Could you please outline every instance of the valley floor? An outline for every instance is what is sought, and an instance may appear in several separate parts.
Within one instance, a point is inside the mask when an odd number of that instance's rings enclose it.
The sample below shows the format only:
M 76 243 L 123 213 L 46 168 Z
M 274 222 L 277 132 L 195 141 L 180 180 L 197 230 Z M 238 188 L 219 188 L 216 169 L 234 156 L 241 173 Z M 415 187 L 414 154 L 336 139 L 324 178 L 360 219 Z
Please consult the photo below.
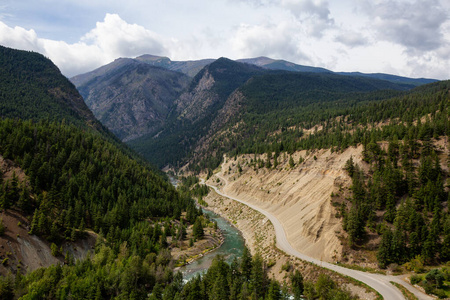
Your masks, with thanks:
M 208 205 L 208 209 L 211 210 L 225 218 L 240 230 L 252 254 L 259 252 L 268 264 L 269 277 L 274 278 L 282 282 L 284 281 L 289 282 L 288 276 L 293 267 L 299 269 L 306 280 L 316 281 L 320 273 L 325 273 L 334 279 L 333 280 L 348 289 L 361 299 L 376 299 L 376 294 L 372 291 L 336 273 L 299 259 L 282 251 L 275 246 L 276 236 L 273 225 L 267 217 L 257 211 L 252 209 L 248 206 L 221 195 L 212 190 L 204 199 Z
M 340 260 L 343 248 L 338 236 L 343 232 L 340 222 L 335 216 L 335 212 L 331 202 L 331 193 L 339 192 L 343 186 L 349 185 L 349 179 L 343 170 L 345 162 L 352 156 L 354 161 L 360 162 L 362 147 L 349 149 L 339 154 L 324 150 L 313 153 L 300 152 L 293 155 L 295 162 L 302 157 L 304 161 L 292 167 L 288 166 L 287 159 L 283 159 L 276 170 L 257 169 L 251 163 L 254 156 L 243 156 L 236 159 L 226 159 L 219 170 L 206 183 L 215 187 L 220 195 L 214 193 L 206 198 L 209 207 L 230 220 L 240 229 L 253 253 L 259 251 L 269 264 L 274 263 L 271 269 L 272 276 L 282 280 L 286 278 L 286 272 L 281 271 L 291 264 L 298 266 L 307 279 L 310 273 L 318 273 L 309 261 L 355 278 L 367 283 L 382 293 L 385 299 L 403 299 L 401 293 L 388 282 L 391 281 L 398 282 L 414 293 L 420 299 L 433 299 L 414 288 L 399 277 L 370 274 L 343 268 L 326 262 L 335 262 Z M 286 241 L 284 248 L 290 255 L 282 252 L 275 247 L 275 240 L 280 247 L 280 239 L 278 229 L 276 236 L 271 221 L 280 227 Z M 355 291 L 361 299 L 372 299 L 365 292 Z M 309 262 L 293 259 L 291 255 L 297 256 Z M 264 213 L 261 214 L 251 209 L 247 205 Z

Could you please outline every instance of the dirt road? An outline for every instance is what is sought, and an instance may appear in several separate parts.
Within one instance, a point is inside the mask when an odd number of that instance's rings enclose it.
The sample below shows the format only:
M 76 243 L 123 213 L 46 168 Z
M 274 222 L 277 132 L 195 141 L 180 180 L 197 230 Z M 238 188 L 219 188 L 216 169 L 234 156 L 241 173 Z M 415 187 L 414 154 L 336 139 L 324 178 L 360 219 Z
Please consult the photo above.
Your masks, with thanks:
M 226 197 L 244 204 L 266 216 L 272 223 L 276 232 L 277 242 L 277 247 L 288 254 L 310 262 L 325 268 L 335 271 L 339 273 L 356 279 L 370 286 L 382 295 L 385 300 L 390 300 L 405 299 L 402 293 L 389 282 L 394 281 L 404 286 L 416 295 L 419 299 L 428 300 L 433 298 L 420 292 L 399 278 L 394 276 L 390 276 L 368 273 L 355 270 L 349 269 L 313 258 L 301 253 L 293 248 L 287 239 L 285 231 L 282 225 L 278 219 L 270 213 L 259 207 L 232 196 L 225 194 L 216 187 L 208 184 L 207 185 L 212 188 L 220 195 Z M 227 185 L 228 184 L 226 179 L 217 174 L 215 175 Z M 201 183 L 206 184 L 202 178 Z

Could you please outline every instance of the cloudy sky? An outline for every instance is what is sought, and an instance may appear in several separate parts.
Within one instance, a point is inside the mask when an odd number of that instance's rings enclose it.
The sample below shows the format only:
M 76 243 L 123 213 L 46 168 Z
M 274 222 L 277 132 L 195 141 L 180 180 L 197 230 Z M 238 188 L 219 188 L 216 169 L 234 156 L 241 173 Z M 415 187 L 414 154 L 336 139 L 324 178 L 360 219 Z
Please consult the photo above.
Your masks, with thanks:
M 134 57 L 144 54 L 167 56 L 175 60 L 227 57 L 233 59 L 263 56 L 291 61 L 300 64 L 327 68 L 336 71 L 359 71 L 368 73 L 381 72 L 411 77 L 424 77 L 442 79 L 450 79 L 450 1 L 445 0 L 215 0 L 25 0 L 0 0 L 0 45 L 39 52 L 50 58 L 67 77 L 90 71 L 119 57 Z

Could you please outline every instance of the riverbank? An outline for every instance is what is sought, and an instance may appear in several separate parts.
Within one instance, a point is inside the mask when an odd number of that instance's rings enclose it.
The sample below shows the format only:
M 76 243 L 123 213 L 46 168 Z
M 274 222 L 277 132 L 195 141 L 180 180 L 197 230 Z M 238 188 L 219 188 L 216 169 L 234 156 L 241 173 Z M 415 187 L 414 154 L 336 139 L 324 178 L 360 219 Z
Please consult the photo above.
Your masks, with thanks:
M 167 240 L 171 245 L 172 243 L 171 254 L 173 258 L 176 263 L 177 270 L 181 267 L 189 264 L 220 247 L 224 241 L 224 237 L 220 229 L 215 229 L 211 222 L 207 227 L 204 228 L 204 234 L 203 238 L 194 242 L 192 246 L 190 246 L 190 240 L 194 238 L 192 230 L 192 225 L 187 228 L 186 233 L 186 239 L 179 241 L 175 241 Z
M 335 280 L 339 285 L 345 287 L 361 299 L 376 299 L 377 295 L 372 291 L 356 283 L 350 279 L 333 272 L 286 254 L 280 250 L 275 245 L 276 239 L 274 227 L 267 217 L 243 204 L 217 194 L 215 191 L 211 190 L 209 194 L 204 199 L 208 205 L 208 209 L 212 210 L 226 219 L 240 230 L 246 241 L 247 246 L 250 250 L 252 254 L 259 252 L 267 263 L 269 276 L 281 281 L 289 282 L 289 274 L 292 269 L 298 269 L 306 280 L 316 281 L 320 273 L 325 273 Z

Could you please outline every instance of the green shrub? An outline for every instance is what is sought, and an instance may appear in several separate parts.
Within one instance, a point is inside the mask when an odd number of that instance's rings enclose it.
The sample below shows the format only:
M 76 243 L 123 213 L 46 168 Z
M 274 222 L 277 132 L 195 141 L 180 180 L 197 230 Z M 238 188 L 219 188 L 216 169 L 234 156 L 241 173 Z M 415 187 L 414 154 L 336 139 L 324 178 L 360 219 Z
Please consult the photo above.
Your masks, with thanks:
M 286 262 L 286 263 L 282 265 L 281 270 L 284 271 L 288 272 L 291 268 L 291 265 L 289 261 Z
M 414 285 L 420 283 L 422 280 L 421 276 L 417 275 L 412 275 L 410 279 L 411 284 Z
M 443 299 L 447 298 L 447 296 L 444 290 L 442 289 L 435 289 L 433 292 L 433 294 L 437 296 L 439 299 Z

